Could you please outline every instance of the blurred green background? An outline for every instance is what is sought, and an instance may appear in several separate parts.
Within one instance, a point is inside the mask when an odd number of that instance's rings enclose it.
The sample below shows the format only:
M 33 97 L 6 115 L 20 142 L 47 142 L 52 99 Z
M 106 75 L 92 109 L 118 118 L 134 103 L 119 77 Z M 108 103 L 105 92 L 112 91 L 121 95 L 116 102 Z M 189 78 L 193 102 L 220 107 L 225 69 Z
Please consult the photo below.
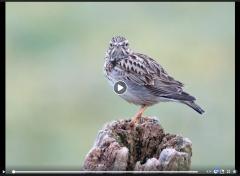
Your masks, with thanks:
M 129 40 L 131 48 L 135 51 L 147 54 L 155 58 L 167 71 L 171 75 L 185 84 L 185 90 L 197 97 L 197 103 L 207 112 L 202 116 L 188 107 L 177 103 L 160 103 L 146 110 L 145 115 L 160 117 L 160 121 L 166 132 L 180 134 L 191 139 L 193 143 L 192 169 L 204 169 L 216 167 L 229 168 L 234 168 L 235 135 L 234 122 L 235 109 L 234 98 L 234 37 L 234 3 L 145 3 L 98 3 L 94 2 L 68 3 L 17 3 L 8 2 L 6 6 L 6 125 L 6 159 L 7 169 L 70 169 L 79 170 L 82 166 L 84 158 L 92 146 L 98 132 L 106 122 L 118 119 L 132 117 L 138 109 L 136 105 L 129 104 L 115 94 L 103 74 L 104 56 L 111 38 L 116 35 L 123 35 Z

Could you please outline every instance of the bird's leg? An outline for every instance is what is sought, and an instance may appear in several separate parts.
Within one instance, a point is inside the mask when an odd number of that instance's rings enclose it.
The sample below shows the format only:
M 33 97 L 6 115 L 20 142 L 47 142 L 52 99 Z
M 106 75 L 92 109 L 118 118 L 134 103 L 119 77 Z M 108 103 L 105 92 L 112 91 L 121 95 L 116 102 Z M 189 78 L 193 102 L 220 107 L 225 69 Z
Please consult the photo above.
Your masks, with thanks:
M 132 119 L 131 122 L 131 126 L 135 125 L 134 124 L 139 122 L 140 118 L 141 118 L 143 113 L 147 107 L 146 105 L 142 105 L 141 107 L 136 114 Z

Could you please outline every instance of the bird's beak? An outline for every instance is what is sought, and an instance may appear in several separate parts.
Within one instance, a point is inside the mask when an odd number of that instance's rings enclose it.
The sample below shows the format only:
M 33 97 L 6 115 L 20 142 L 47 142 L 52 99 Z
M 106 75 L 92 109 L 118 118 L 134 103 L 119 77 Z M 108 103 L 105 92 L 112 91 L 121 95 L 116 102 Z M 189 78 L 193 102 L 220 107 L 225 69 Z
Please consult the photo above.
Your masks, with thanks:
M 124 54 L 124 53 L 121 48 L 122 47 L 115 47 L 112 51 L 110 60 L 113 61 L 117 59 L 118 58 L 122 58 Z

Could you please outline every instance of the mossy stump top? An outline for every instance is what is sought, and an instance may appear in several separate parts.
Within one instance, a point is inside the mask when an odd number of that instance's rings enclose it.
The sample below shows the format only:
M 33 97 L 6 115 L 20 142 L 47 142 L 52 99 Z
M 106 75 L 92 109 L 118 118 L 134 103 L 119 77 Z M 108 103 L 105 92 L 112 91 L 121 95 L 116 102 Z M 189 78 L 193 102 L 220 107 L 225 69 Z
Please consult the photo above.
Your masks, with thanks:
M 130 120 L 119 120 L 111 122 L 105 125 L 103 129 L 99 131 L 93 147 L 86 156 L 84 163 L 84 170 L 93 171 L 165 171 L 180 171 L 190 170 L 192 151 L 192 142 L 187 138 L 173 134 L 165 133 L 159 122 L 156 118 L 148 117 L 142 117 L 141 122 L 132 127 L 130 124 Z

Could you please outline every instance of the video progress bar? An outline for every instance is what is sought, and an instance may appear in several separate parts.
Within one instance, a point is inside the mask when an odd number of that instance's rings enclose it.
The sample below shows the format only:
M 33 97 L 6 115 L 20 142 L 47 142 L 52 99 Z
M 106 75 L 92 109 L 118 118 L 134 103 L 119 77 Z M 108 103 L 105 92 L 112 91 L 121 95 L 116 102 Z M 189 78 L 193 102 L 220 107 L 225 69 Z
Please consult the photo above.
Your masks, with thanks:
M 12 174 L 79 174 L 83 173 L 81 174 L 88 173 L 189 173 L 187 174 L 192 173 L 200 173 L 197 171 L 24 171 L 12 170 Z

